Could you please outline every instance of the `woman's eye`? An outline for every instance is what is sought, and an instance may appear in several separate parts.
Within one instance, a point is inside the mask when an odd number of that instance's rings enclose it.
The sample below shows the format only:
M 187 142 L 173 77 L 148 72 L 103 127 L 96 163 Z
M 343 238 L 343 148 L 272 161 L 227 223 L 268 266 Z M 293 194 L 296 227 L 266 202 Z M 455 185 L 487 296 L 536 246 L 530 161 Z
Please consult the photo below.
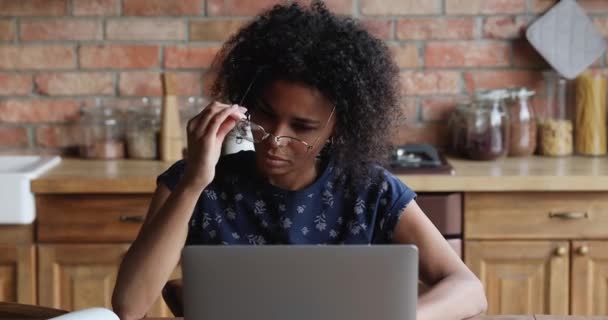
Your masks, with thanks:
M 316 128 L 303 125 L 297 124 L 291 126 L 297 131 L 312 131 L 316 129 Z

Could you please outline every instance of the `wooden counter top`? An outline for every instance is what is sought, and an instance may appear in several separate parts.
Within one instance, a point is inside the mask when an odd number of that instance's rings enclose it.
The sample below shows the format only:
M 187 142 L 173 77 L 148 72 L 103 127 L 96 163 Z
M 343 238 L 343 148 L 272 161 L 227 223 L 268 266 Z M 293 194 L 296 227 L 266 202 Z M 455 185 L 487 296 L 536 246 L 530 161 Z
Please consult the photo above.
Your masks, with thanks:
M 456 159 L 449 159 L 455 170 L 455 175 L 398 175 L 408 186 L 417 192 L 460 192 L 483 191 L 608 191 L 608 158 L 574 157 L 558 158 L 532 157 L 523 159 L 509 158 L 493 162 L 480 162 Z M 152 193 L 156 185 L 156 177 L 172 164 L 155 161 L 141 161 L 133 160 L 105 161 L 70 159 L 63 159 L 59 165 L 44 175 L 32 181 L 32 192 L 37 193 Z

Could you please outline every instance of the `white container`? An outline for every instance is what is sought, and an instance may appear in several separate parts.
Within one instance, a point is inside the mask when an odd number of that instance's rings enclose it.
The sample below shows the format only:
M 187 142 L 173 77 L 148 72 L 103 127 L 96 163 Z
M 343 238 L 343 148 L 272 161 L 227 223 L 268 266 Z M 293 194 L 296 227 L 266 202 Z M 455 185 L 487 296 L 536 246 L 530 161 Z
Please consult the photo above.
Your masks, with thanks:
M 0 156 L 0 224 L 31 224 L 35 219 L 35 205 L 34 196 L 31 191 L 30 186 L 31 181 L 61 162 L 60 156 L 17 156 L 7 155 L 5 156 Z

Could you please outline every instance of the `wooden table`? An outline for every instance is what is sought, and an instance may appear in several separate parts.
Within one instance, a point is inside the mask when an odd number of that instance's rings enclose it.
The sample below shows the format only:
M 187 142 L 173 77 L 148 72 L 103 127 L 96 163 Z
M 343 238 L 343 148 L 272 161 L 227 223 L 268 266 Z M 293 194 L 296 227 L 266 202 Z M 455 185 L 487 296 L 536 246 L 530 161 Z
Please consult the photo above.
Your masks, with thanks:
M 562 316 L 540 315 L 508 315 L 492 316 L 485 315 L 472 318 L 469 320 L 608 320 L 608 316 Z M 145 318 L 148 320 L 180 320 L 184 318 Z

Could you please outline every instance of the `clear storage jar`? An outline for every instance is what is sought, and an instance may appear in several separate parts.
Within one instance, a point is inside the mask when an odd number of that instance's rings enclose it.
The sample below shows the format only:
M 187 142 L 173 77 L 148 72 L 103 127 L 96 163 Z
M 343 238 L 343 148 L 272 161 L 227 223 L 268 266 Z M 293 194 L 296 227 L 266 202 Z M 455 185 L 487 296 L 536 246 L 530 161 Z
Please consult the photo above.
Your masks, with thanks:
M 504 90 L 493 90 L 491 91 L 477 92 L 472 109 L 467 114 L 467 132 L 466 147 L 467 155 L 470 159 L 477 160 L 494 160 L 506 156 L 508 152 L 509 138 L 510 131 L 508 117 L 505 105 L 505 100 L 509 95 L 508 91 Z
M 82 134 L 82 142 L 80 146 L 80 154 L 82 158 L 101 159 L 119 159 L 124 158 L 125 154 L 124 131 L 124 115 L 122 111 L 112 108 L 98 105 L 93 107 L 85 107 L 81 108 L 81 117 L 79 122 L 80 130 Z
M 535 113 L 530 103 L 535 92 L 524 88 L 511 90 L 509 102 L 510 127 L 509 156 L 513 156 L 517 157 L 524 156 L 529 156 L 535 153 L 537 143 L 537 121 Z
M 127 154 L 129 158 L 136 159 L 145 159 L 150 160 L 158 158 L 159 147 L 160 117 L 161 108 L 157 105 L 146 105 L 142 107 L 134 107 L 130 108 L 127 120 L 126 138 L 127 146 Z

